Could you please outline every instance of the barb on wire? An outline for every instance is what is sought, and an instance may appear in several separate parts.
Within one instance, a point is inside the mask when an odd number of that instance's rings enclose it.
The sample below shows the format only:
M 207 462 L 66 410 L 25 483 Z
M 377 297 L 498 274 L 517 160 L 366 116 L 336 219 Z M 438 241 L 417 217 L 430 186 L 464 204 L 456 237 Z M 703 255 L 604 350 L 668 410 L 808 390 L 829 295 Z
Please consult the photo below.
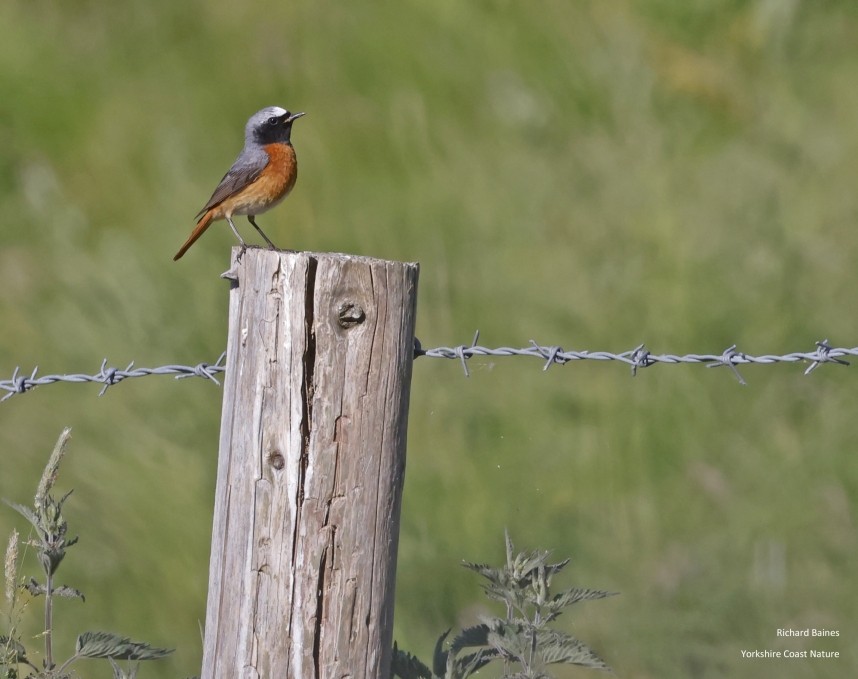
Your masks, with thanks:
M 660 364 L 702 364 L 708 367 L 729 367 L 741 385 L 747 384 L 736 366 L 752 364 L 762 365 L 803 362 L 811 363 L 803 373 L 809 374 L 826 362 L 848 367 L 849 362 L 842 357 L 858 357 L 858 348 L 834 348 L 825 340 L 816 342 L 814 351 L 782 354 L 751 355 L 737 350 L 736 345 L 732 345 L 719 354 L 653 354 L 642 343 L 633 349 L 621 352 L 567 350 L 555 345 L 541 345 L 531 339 L 529 346 L 518 348 L 504 346 L 492 348 L 479 345 L 479 330 L 470 344 L 423 349 L 419 339 L 414 340 L 414 357 L 441 358 L 459 360 L 466 377 L 470 376 L 467 361 L 476 356 L 529 356 L 543 360 L 543 370 L 575 361 L 616 361 L 628 365 L 634 377 L 640 369 Z M 192 377 L 202 377 L 220 385 L 216 376 L 226 371 L 225 351 L 214 364 L 202 363 L 193 366 L 181 365 L 169 365 L 153 368 L 135 368 L 133 361 L 124 369 L 109 367 L 105 358 L 96 374 L 38 375 L 38 366 L 29 374 L 22 373 L 17 367 L 9 380 L 0 380 L 0 392 L 6 391 L 0 402 L 39 386 L 60 382 L 83 383 L 91 382 L 103 385 L 98 395 L 103 395 L 109 387 L 127 379 L 151 375 L 173 375 L 177 379 Z
M 631 370 L 632 376 L 636 376 L 638 368 L 647 368 L 655 362 L 650 359 L 650 353 L 646 348 L 644 344 L 640 344 L 631 354 L 631 362 L 632 360 Z
M 126 379 L 151 375 L 173 375 L 178 379 L 197 376 L 208 379 L 219 385 L 216 375 L 224 372 L 226 368 L 224 362 L 226 355 L 224 351 L 214 364 L 202 363 L 193 366 L 177 365 L 169 365 L 153 368 L 135 368 L 133 361 L 124 369 L 109 367 L 105 358 L 102 363 L 99 371 L 93 375 L 83 374 L 47 375 L 38 376 L 38 366 L 28 375 L 20 373 L 20 369 L 16 367 L 10 380 L 0 380 L 0 391 L 6 391 L 0 402 L 7 400 L 14 395 L 24 393 L 36 387 L 59 382 L 80 383 L 96 383 L 104 385 L 98 395 L 103 395 L 108 388 Z
M 733 359 L 740 358 L 744 358 L 746 355 L 736 351 L 736 345 L 734 344 L 725 350 L 717 362 L 707 364 L 707 368 L 726 366 L 730 367 L 734 375 L 742 386 L 746 386 L 746 382 L 736 367 Z
M 827 339 L 816 343 L 817 349 L 817 355 L 809 367 L 804 372 L 805 376 L 809 374 L 822 364 L 828 362 L 832 362 L 842 365 L 848 366 L 849 362 L 831 354 L 838 351 L 830 346 Z

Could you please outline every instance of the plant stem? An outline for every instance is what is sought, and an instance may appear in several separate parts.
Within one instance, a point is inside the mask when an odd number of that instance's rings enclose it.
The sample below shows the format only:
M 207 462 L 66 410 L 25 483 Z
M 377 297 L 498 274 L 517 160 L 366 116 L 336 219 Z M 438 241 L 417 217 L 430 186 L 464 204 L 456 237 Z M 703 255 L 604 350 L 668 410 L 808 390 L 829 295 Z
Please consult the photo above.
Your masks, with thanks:
M 51 573 L 47 573 L 45 593 L 45 662 L 47 671 L 53 669 L 54 665 L 52 655 L 52 618 L 53 614 L 52 597 L 52 585 L 53 577 Z
M 508 601 L 506 601 L 506 617 L 507 621 L 511 622 L 513 618 L 513 609 L 512 604 Z M 503 663 L 504 671 L 504 675 L 508 675 L 511 670 L 511 665 L 508 658 L 504 655 Z M 508 558 L 508 564 L 511 563 L 512 556 L 511 555 L 511 543 L 508 534 L 506 534 Z
M 61 677 L 64 676 L 63 674 L 67 667 L 81 657 L 76 654 L 69 658 L 63 663 L 58 667 L 56 674 Z

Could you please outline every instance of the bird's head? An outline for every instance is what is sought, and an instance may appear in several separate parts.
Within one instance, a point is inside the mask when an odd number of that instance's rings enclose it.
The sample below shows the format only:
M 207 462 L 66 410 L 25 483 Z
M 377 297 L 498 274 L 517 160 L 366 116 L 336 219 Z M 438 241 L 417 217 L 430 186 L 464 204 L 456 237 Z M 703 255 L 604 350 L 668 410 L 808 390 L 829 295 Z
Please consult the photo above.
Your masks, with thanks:
M 291 131 L 293 122 L 305 114 L 304 112 L 293 113 L 283 108 L 274 106 L 265 108 L 252 115 L 247 123 L 245 133 L 247 141 L 252 141 L 261 145 L 273 143 L 290 143 Z

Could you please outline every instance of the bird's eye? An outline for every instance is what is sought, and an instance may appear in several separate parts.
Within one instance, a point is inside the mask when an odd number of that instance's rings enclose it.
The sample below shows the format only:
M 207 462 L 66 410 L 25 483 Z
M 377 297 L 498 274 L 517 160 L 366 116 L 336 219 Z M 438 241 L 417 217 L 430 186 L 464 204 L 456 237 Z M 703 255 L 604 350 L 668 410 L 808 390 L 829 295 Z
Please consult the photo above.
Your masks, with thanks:
M 278 118 L 276 117 L 271 117 L 267 120 L 267 124 L 271 125 L 272 126 L 276 126 L 278 123 Z

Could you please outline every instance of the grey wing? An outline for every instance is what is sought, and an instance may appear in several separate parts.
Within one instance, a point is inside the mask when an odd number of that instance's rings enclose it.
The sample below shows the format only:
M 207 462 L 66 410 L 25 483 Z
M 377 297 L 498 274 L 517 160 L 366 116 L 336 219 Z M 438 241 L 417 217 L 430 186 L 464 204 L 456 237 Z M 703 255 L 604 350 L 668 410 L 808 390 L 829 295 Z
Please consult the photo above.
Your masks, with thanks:
M 263 150 L 261 153 L 255 154 L 242 153 L 219 183 L 209 200 L 196 216 L 197 219 L 205 212 L 241 190 L 255 181 L 269 162 L 268 156 Z

